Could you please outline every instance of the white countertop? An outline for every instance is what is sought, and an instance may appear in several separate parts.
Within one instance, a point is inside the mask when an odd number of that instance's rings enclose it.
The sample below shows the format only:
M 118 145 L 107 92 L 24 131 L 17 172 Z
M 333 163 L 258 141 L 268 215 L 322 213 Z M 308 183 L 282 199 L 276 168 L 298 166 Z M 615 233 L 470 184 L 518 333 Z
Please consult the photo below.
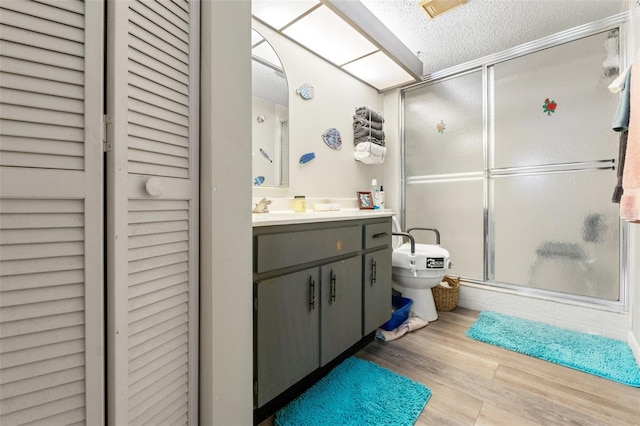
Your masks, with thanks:
M 305 212 L 279 211 L 274 211 L 267 213 L 252 213 L 252 217 L 253 227 L 264 226 L 280 225 L 321 222 L 348 220 L 364 219 L 382 217 L 387 217 L 395 215 L 395 210 L 370 210 L 344 209 L 339 211 L 309 211 Z

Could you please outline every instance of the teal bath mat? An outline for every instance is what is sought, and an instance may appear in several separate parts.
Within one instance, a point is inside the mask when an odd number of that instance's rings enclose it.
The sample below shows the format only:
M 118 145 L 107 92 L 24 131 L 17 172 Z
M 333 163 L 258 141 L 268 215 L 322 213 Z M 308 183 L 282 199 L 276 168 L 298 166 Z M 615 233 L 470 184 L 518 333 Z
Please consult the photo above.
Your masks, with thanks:
M 483 311 L 466 333 L 467 337 L 528 355 L 635 387 L 640 387 L 640 369 L 629 346 L 621 341 L 601 336 L 566 329 L 538 322 L 489 311 Z
M 413 425 L 431 396 L 431 392 L 426 386 L 365 360 L 352 356 L 337 366 L 326 376 L 303 394 L 276 413 L 275 422 L 277 426 L 334 425 Z

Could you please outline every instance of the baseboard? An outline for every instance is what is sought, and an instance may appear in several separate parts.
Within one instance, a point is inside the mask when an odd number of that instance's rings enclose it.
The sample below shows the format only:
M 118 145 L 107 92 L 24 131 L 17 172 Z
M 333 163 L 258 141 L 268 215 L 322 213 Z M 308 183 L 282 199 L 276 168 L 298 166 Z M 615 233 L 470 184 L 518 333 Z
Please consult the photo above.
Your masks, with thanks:
M 639 366 L 640 366 L 640 346 L 634 335 L 632 331 L 628 331 L 628 343 L 631 348 L 634 355 L 636 361 Z

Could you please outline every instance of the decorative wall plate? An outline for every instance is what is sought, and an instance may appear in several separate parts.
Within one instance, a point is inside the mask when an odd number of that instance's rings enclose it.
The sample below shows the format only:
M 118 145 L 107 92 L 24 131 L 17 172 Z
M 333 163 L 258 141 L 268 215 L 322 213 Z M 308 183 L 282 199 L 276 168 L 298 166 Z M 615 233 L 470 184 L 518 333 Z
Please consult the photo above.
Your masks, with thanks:
M 260 186 L 265 181 L 265 177 L 263 176 L 257 176 L 254 180 L 254 185 L 256 186 Z
M 296 93 L 300 95 L 303 99 L 308 100 L 312 99 L 313 98 L 315 93 L 314 88 L 314 87 L 307 83 L 303 83 L 297 90 L 296 88 Z
M 329 147 L 335 150 L 340 149 L 342 146 L 341 134 L 337 129 L 333 128 L 328 128 L 322 135 L 325 142 Z
M 542 107 L 543 109 L 543 113 L 547 113 L 548 117 L 549 116 L 553 113 L 555 113 L 557 106 L 557 104 L 554 99 L 550 101 L 549 98 L 546 98 Z
M 309 153 L 307 153 L 301 156 L 299 160 L 300 165 L 301 164 L 304 164 L 314 159 L 315 157 L 315 153 L 313 152 Z

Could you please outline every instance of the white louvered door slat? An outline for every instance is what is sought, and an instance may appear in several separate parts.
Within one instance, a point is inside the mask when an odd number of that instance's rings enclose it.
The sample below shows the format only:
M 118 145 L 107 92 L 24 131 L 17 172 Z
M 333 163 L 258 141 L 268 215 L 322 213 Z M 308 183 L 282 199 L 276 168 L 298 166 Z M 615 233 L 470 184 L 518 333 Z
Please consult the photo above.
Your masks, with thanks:
M 108 10 L 108 75 L 107 112 L 113 114 L 113 124 L 108 127 L 108 139 L 113 148 L 107 155 L 107 200 L 112 209 L 108 214 L 108 291 L 112 306 L 108 309 L 109 363 L 109 423 L 114 425 L 161 424 L 197 424 L 198 254 L 198 75 L 199 1 L 192 1 L 182 7 L 172 1 L 128 0 L 115 2 Z M 158 183 L 162 190 L 152 195 L 145 189 L 148 184 Z
M 71 0 L 37 1 L 0 1 L 0 425 L 34 424 L 103 424 L 105 416 L 103 289 L 103 167 L 102 134 L 104 10 L 100 3 Z

